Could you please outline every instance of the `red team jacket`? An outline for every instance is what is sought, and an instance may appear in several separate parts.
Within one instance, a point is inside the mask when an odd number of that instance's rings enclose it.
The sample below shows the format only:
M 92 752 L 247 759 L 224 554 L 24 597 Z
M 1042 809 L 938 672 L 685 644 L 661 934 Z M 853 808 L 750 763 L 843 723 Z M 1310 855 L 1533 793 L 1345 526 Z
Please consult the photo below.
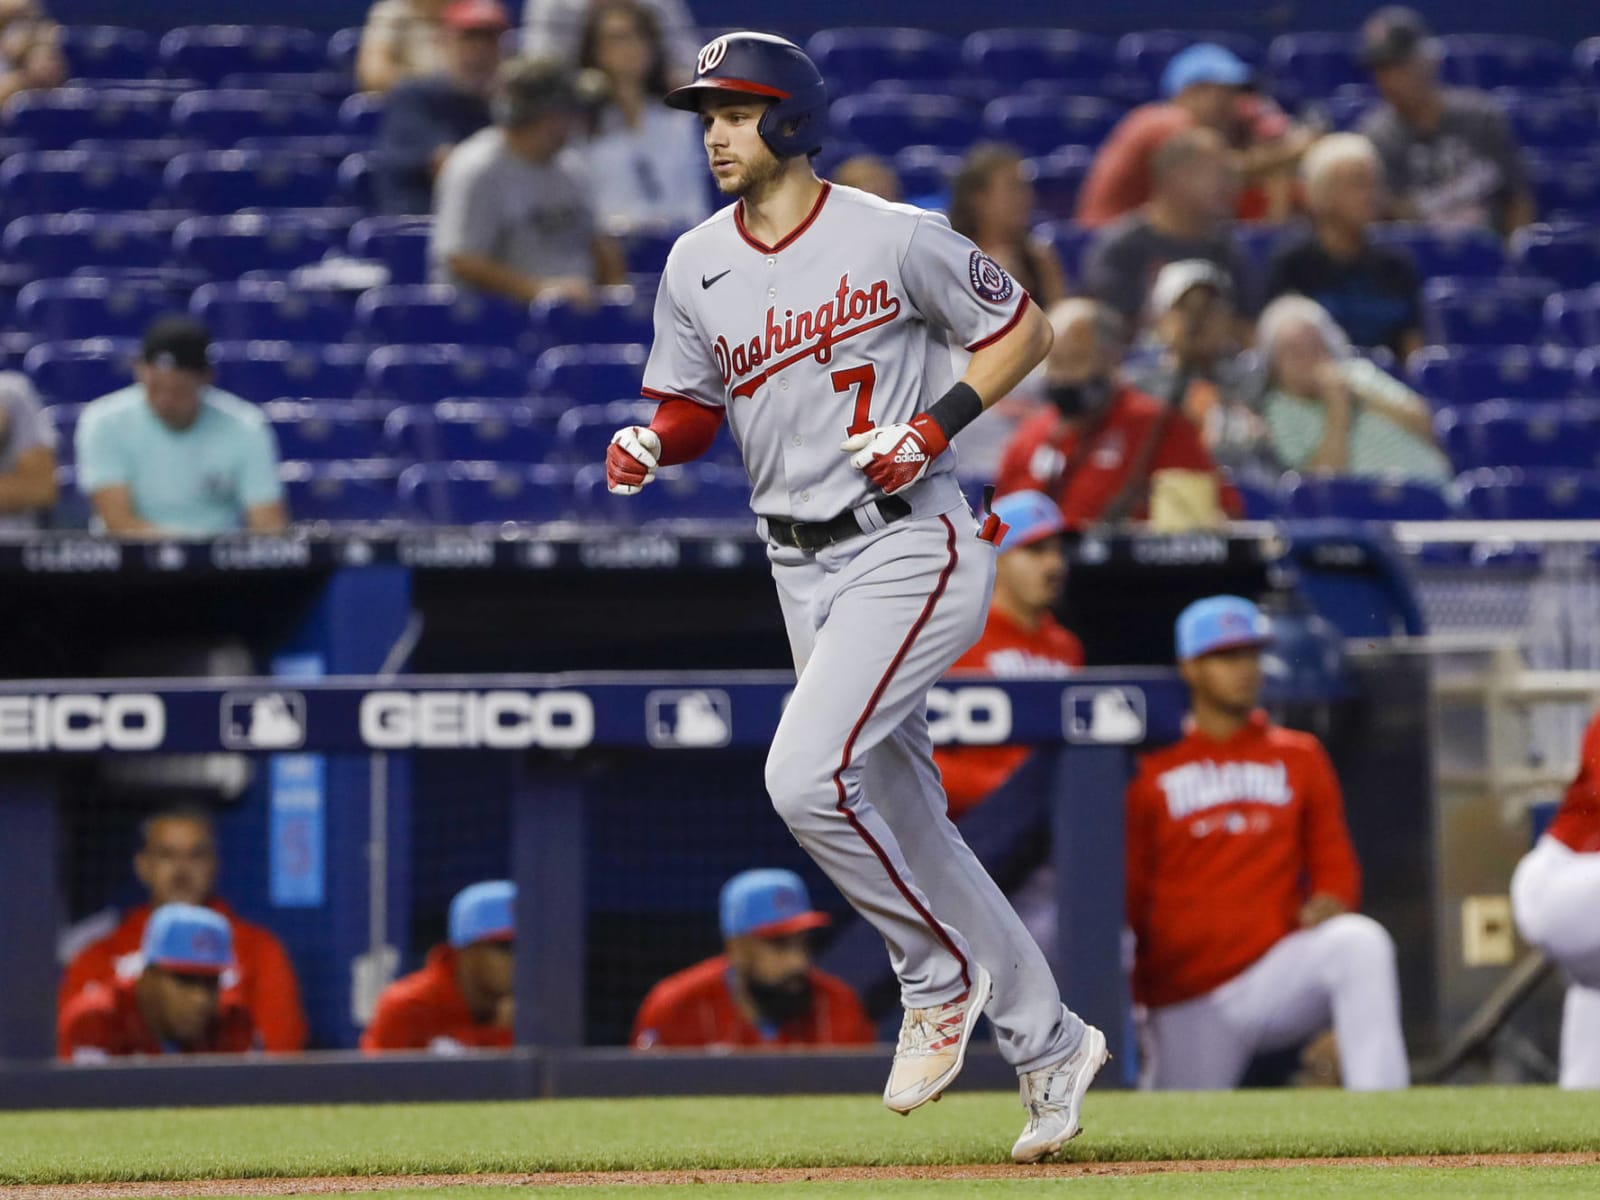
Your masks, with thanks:
M 1587 729 L 1582 743 L 1580 767 L 1577 775 L 1568 787 L 1561 805 L 1547 832 L 1574 851 L 1600 854 L 1600 714 L 1598 712 Z
M 1048 612 L 1042 614 L 1037 628 L 1028 631 L 996 608 L 991 608 L 982 637 L 951 667 L 951 674 L 979 674 L 1002 678 L 1050 678 L 1068 674 L 1084 665 L 1084 655 L 1080 641 Z M 975 806 L 996 789 L 1027 759 L 1031 748 L 1023 746 L 938 748 L 934 755 L 949 802 L 949 814 L 953 819 Z
M 429 1049 L 441 1041 L 462 1047 L 485 1048 L 507 1048 L 513 1044 L 513 1030 L 496 1024 L 476 1024 L 455 978 L 456 951 L 444 944 L 433 947 L 423 968 L 392 983 L 380 995 L 372 1021 L 360 1037 L 360 1047 L 366 1051 Z
M 1273 726 L 1260 712 L 1233 738 L 1221 743 L 1191 729 L 1179 742 L 1144 756 L 1127 796 L 1127 915 L 1137 941 L 1133 985 L 1136 1001 L 1154 1008 L 1199 997 L 1242 972 L 1298 926 L 1298 911 L 1310 894 L 1326 892 L 1354 910 L 1359 903 L 1360 873 L 1344 818 L 1340 788 L 1325 750 L 1313 736 Z
M 813 1000 L 810 1012 L 787 1023 L 770 1036 L 749 1022 L 732 999 L 727 980 L 729 965 L 726 956 L 716 956 L 664 979 L 651 989 L 637 1015 L 631 1041 L 633 1047 L 755 1047 L 777 1045 L 866 1045 L 876 1041 L 876 1033 L 854 991 L 840 979 L 813 968 L 810 972 Z
M 136 978 L 105 984 L 93 982 L 74 996 L 61 1012 L 58 1021 L 58 1055 L 70 1060 L 76 1051 L 88 1049 L 110 1056 L 152 1055 L 183 1052 L 165 1047 L 157 1041 L 140 1015 L 134 993 Z M 249 1013 L 237 999 L 224 992 L 208 1041 L 193 1053 L 242 1053 L 256 1048 L 256 1033 Z
M 296 1051 L 304 1049 L 307 1038 L 307 1026 L 292 965 L 281 943 L 270 931 L 239 918 L 224 901 L 213 898 L 206 905 L 228 919 L 231 927 L 238 980 L 229 990 L 244 1003 L 262 1037 L 263 1048 L 269 1051 Z M 118 960 L 138 955 L 151 907 L 145 904 L 129 911 L 115 930 L 82 950 L 67 967 L 58 992 L 58 1014 L 64 1013 L 70 1002 L 92 981 L 110 985 L 118 981 Z

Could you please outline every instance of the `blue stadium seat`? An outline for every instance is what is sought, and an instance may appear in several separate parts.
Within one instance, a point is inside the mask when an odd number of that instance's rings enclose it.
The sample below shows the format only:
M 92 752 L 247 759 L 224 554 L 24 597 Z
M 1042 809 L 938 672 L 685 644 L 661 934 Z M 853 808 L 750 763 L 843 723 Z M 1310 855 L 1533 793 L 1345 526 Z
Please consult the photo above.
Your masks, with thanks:
M 1125 34 L 1117 41 L 1116 54 L 1119 68 L 1143 77 L 1157 85 L 1168 62 L 1175 54 L 1193 44 L 1205 42 L 1223 45 L 1253 67 L 1260 68 L 1266 57 L 1265 49 L 1259 41 L 1247 35 L 1216 31 L 1195 31 L 1166 29 Z
M 1304 476 L 1285 479 L 1284 496 L 1286 514 L 1294 518 L 1342 518 L 1354 520 L 1444 520 L 1454 515 L 1447 497 L 1437 488 L 1424 483 L 1343 476 Z
M 1435 229 L 1419 223 L 1391 223 L 1377 225 L 1371 230 L 1373 242 L 1409 253 L 1422 277 L 1443 276 L 1492 276 L 1500 274 L 1505 264 L 1504 250 L 1498 236 L 1485 229 L 1465 229 L 1457 230 Z
M 7 262 L 24 264 L 36 278 L 64 276 L 86 267 L 125 268 L 149 268 L 162 266 L 170 254 L 170 237 L 159 220 L 146 214 L 122 213 L 53 215 L 21 217 L 7 224 L 0 247 Z
M 1004 81 L 1009 87 L 1021 87 L 1037 81 L 1094 95 L 1105 90 L 1104 84 L 1115 68 L 1115 45 L 1109 38 L 1063 29 L 1007 28 L 978 31 L 968 36 L 962 44 L 962 56 L 968 70 L 979 76 Z
M 87 404 L 75 403 L 50 405 L 42 410 L 42 415 L 55 440 L 55 453 L 58 464 L 72 464 L 75 460 L 75 433 L 78 422 Z
M 1600 519 L 1600 475 L 1590 472 L 1536 471 L 1505 467 L 1468 472 L 1457 480 L 1466 514 L 1483 519 L 1543 520 L 1548 519 Z
M 656 406 L 654 401 L 638 400 L 616 400 L 606 403 L 582 405 L 563 411 L 557 424 L 558 450 L 562 458 L 575 465 L 589 465 L 602 462 L 611 439 L 618 429 L 631 424 L 648 424 Z
M 1549 39 L 1501 34 L 1450 34 L 1439 39 L 1442 50 L 1441 75 L 1446 82 L 1488 89 L 1504 87 L 1529 88 L 1549 88 L 1562 86 L 1571 79 L 1573 70 L 1572 54 L 1559 43 Z
M 0 202 L 9 216 L 91 210 L 135 210 L 149 206 L 160 192 L 160 174 L 157 168 L 136 159 L 74 151 L 44 151 L 12 155 L 0 163 Z
M 503 300 L 445 285 L 409 284 L 371 288 L 358 298 L 355 308 L 356 333 L 373 344 L 415 345 L 450 342 L 482 346 L 516 346 L 529 335 L 533 327 L 527 308 Z
M 374 259 L 384 262 L 391 272 L 390 284 L 422 284 L 428 279 L 428 244 L 432 218 L 424 216 L 387 216 L 365 218 L 355 223 L 350 232 L 349 249 L 351 255 L 358 258 Z
M 343 157 L 339 163 L 336 182 L 336 198 L 339 202 L 351 205 L 369 212 L 376 206 L 376 188 L 375 175 L 378 157 L 376 153 L 354 152 Z
M 338 125 L 341 131 L 362 138 L 370 143 L 375 142 L 381 125 L 384 102 L 384 94 L 375 92 L 357 92 L 341 102 L 338 113 Z
M 1546 281 L 1525 279 L 1457 279 L 1445 277 L 1427 280 L 1423 293 L 1424 327 L 1430 342 L 1440 344 L 1483 345 L 1528 344 L 1538 342 L 1543 324 L 1543 307 L 1552 289 Z
M 149 35 L 141 30 L 109 26 L 64 26 L 61 31 L 61 46 L 70 77 L 95 79 L 138 78 L 152 74 L 156 64 L 155 48 Z
M 95 138 L 152 139 L 166 134 L 169 103 L 164 97 L 139 91 L 66 87 L 48 90 L 31 90 L 16 94 L 5 106 L 3 131 L 7 136 L 27 139 L 37 150 L 66 149 L 78 140 Z
M 654 295 L 639 296 L 630 287 L 601 289 L 596 303 L 586 307 L 562 300 L 536 302 L 533 315 L 543 341 L 549 345 L 649 343 L 653 337 L 652 310 Z
M 381 421 L 361 405 L 342 401 L 284 400 L 268 401 L 261 406 L 276 436 L 280 459 L 318 462 L 379 459 L 381 455 L 382 429 Z
M 329 204 L 336 189 L 336 166 L 320 158 L 303 154 L 279 154 L 266 151 L 221 150 L 180 155 L 167 166 L 163 179 L 168 197 L 178 207 L 219 215 L 255 208 L 310 208 Z
M 344 340 L 352 325 L 351 304 L 343 293 L 313 289 L 276 281 L 229 281 L 208 283 L 195 290 L 190 302 L 190 313 L 206 324 L 215 339 L 229 341 L 259 339 L 305 342 L 332 342 Z
M 1246 260 L 1247 268 L 1258 279 L 1265 278 L 1269 261 L 1273 251 L 1286 234 L 1288 227 L 1260 222 L 1238 222 L 1235 227 L 1234 234 L 1235 244 Z
M 456 395 L 501 396 L 514 399 L 528 396 L 528 381 L 525 360 L 512 350 L 503 347 L 444 345 L 386 346 L 373 351 L 367 361 L 366 392 L 373 397 L 399 404 L 429 404 Z
M 539 355 L 533 375 L 533 392 L 539 395 L 560 395 L 580 405 L 625 398 L 637 398 L 642 385 L 647 346 L 640 344 L 633 345 L 565 346 L 552 348 Z
M 1405 367 L 1412 386 L 1436 406 L 1471 404 L 1493 399 L 1558 400 L 1571 396 L 1576 391 L 1575 360 L 1571 352 L 1548 348 L 1532 349 L 1522 346 L 1429 346 L 1411 355 Z
M 83 404 L 132 383 L 132 363 L 138 349 L 137 340 L 104 337 L 75 341 L 42 343 L 27 352 L 23 368 L 47 403 L 56 404 Z
M 846 97 L 832 104 L 830 112 L 832 124 L 840 135 L 863 143 L 876 153 L 890 156 L 908 145 L 931 145 L 958 152 L 963 151 L 982 134 L 981 125 L 972 105 L 948 95 L 874 93 Z
M 1592 100 L 1588 97 L 1539 95 L 1529 96 L 1507 91 L 1497 94 L 1521 145 L 1528 150 L 1567 153 L 1585 149 L 1600 139 L 1600 126 Z
M 893 166 L 901 182 L 903 193 L 907 198 L 934 197 L 946 198 L 952 180 L 960 162 L 960 157 L 933 147 L 916 146 L 905 148 L 894 155 Z
M 216 87 L 227 75 L 244 72 L 315 72 L 326 64 L 326 43 L 307 29 L 266 25 L 212 25 L 183 27 L 171 30 L 160 41 L 161 64 L 167 76 L 197 79 L 209 87 Z
M 1075 212 L 1077 196 L 1092 164 L 1094 151 L 1081 145 L 1059 149 L 1051 155 L 1029 160 L 1029 168 L 1035 191 L 1035 204 L 1039 210 L 1050 217 L 1069 220 Z
M 1592 152 L 1587 157 L 1577 154 L 1527 155 L 1529 172 L 1538 210 L 1549 222 L 1578 221 L 1600 224 L 1600 153 Z
M 563 467 L 471 461 L 419 464 L 406 468 L 399 485 L 401 503 L 409 516 L 442 524 L 458 525 L 550 522 L 570 518 L 575 510 L 572 469 Z
M 141 138 L 122 139 L 112 138 L 88 138 L 75 141 L 70 151 L 88 153 L 100 160 L 111 158 L 119 160 L 131 160 L 142 166 L 154 168 L 158 186 L 161 170 L 170 160 L 180 154 L 205 150 L 205 145 L 188 139 L 165 136 L 151 139 Z
M 1243 519 L 1257 521 L 1267 521 L 1279 519 L 1284 515 L 1284 504 L 1278 489 L 1261 481 L 1231 478 L 1228 482 L 1239 496 L 1244 506 Z
M 33 281 L 22 289 L 17 300 L 17 318 L 22 327 L 40 341 L 63 341 L 110 337 L 140 337 L 152 319 L 175 308 L 170 289 L 151 282 L 114 281 L 91 275 Z
M 621 239 L 628 272 L 661 272 L 664 268 L 667 257 L 678 235 L 677 231 L 651 231 L 642 229 L 630 232 Z
M 1441 440 L 1459 470 L 1501 466 L 1531 468 L 1600 469 L 1600 405 L 1580 403 L 1547 405 L 1492 401 L 1468 410 L 1440 413 L 1438 424 Z
M 220 90 L 265 90 L 317 97 L 325 104 L 329 122 L 336 120 L 337 107 L 352 91 L 352 81 L 348 73 L 331 70 L 311 72 L 247 72 L 231 74 L 220 80 Z
M 1519 229 L 1512 237 L 1512 257 L 1517 266 L 1525 273 L 1552 279 L 1565 288 L 1585 287 L 1600 279 L 1600 227 L 1576 224 L 1558 225 L 1536 224 Z
M 275 136 L 269 135 L 252 135 L 239 138 L 234 148 L 240 150 L 298 154 L 305 154 L 330 161 L 336 167 L 347 157 L 365 150 L 367 144 L 360 139 L 341 133 L 332 134 Z M 202 145 L 194 148 L 202 150 L 210 148 Z
M 1054 249 L 1063 266 L 1069 280 L 1081 280 L 1083 257 L 1098 234 L 1099 230 L 1079 226 L 1071 220 L 1058 220 L 1049 222 L 1037 228 L 1034 233 L 1046 240 Z
M 319 136 L 334 133 L 334 111 L 317 95 L 295 90 L 218 90 L 187 93 L 174 102 L 171 117 L 173 131 L 181 136 L 203 140 L 212 147 L 221 149 L 232 148 L 241 137 Z
M 892 79 L 934 85 L 953 79 L 960 73 L 961 51 L 959 44 L 947 36 L 913 28 L 840 28 L 819 31 L 806 42 L 806 50 L 830 85 L 830 95 L 844 96 L 868 90 L 881 80 Z
M 1585 289 L 1557 292 L 1547 297 L 1544 308 L 1544 335 L 1552 342 L 1574 348 L 1581 348 L 1600 345 L 1600 283 Z
M 1600 35 L 1584 39 L 1574 48 L 1573 61 L 1575 71 L 1580 81 L 1592 88 L 1600 87 Z
M 292 521 L 298 523 L 377 523 L 391 520 L 396 516 L 399 463 L 371 459 L 324 462 L 285 461 L 280 464 L 279 474 L 285 486 L 287 507 Z
M 1267 64 L 1273 80 L 1273 92 L 1287 103 L 1295 104 L 1332 95 L 1337 88 L 1348 85 L 1367 85 L 1371 77 L 1357 56 L 1359 37 L 1355 33 L 1332 32 L 1307 32 L 1282 35 L 1274 39 L 1268 47 Z
M 603 464 L 580 467 L 576 481 L 579 500 L 586 514 L 620 522 L 645 523 L 664 521 L 738 521 L 746 524 L 751 521 L 749 480 L 741 469 L 709 463 L 693 463 L 659 470 L 654 483 L 629 498 L 613 496 L 607 490 Z
M 202 270 L 215 279 L 232 279 L 247 271 L 285 272 L 320 261 L 337 246 L 339 239 L 333 227 L 324 220 L 285 213 L 187 218 L 176 227 L 173 240 L 174 255 L 181 264 Z
M 365 354 L 361 348 L 338 345 L 301 344 L 278 340 L 249 340 L 245 341 L 215 341 L 212 346 L 212 359 L 218 386 L 257 403 L 288 397 L 318 396 L 332 398 L 353 398 L 359 395 L 364 376 Z
M 384 425 L 384 439 L 398 456 L 424 462 L 466 460 L 535 464 L 550 459 L 557 447 L 556 427 L 533 406 L 521 401 L 444 401 L 434 405 L 409 405 L 391 412 Z
M 1064 146 L 1099 144 L 1121 117 L 1123 109 L 1107 101 L 1091 97 L 1025 94 L 1000 97 L 985 107 L 983 117 L 986 134 L 993 139 L 1014 144 L 1027 155 L 1047 155 Z
M 329 68 L 348 77 L 353 75 L 363 29 L 358 26 L 339 30 L 330 36 L 326 52 L 326 61 Z

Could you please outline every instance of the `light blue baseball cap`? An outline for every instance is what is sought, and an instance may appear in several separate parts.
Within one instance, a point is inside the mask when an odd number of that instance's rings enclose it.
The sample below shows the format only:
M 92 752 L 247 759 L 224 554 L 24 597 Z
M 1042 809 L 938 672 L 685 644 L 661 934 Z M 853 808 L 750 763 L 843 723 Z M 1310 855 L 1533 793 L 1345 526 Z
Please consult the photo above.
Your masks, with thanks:
M 451 902 L 448 920 L 448 939 L 451 946 L 460 949 L 483 941 L 508 941 L 514 938 L 515 884 L 506 880 L 494 880 L 472 884 L 458 892 Z
M 182 974 L 220 976 L 233 965 L 233 950 L 230 926 L 225 917 L 210 909 L 189 904 L 171 903 L 157 908 L 147 922 L 141 945 L 145 966 Z
M 999 547 L 1002 552 L 1024 546 L 1064 531 L 1065 523 L 1059 506 L 1044 493 L 1034 490 L 1024 490 L 1007 494 L 994 502 L 992 512 L 1010 528 Z
M 1178 660 L 1183 661 L 1224 650 L 1267 645 L 1272 639 L 1269 622 L 1256 605 L 1241 596 L 1219 595 L 1195 601 L 1184 609 L 1177 619 L 1175 637 Z
M 1240 87 L 1252 78 L 1251 68 L 1233 52 L 1218 44 L 1202 42 L 1190 46 L 1174 55 L 1167 64 L 1162 74 L 1160 87 L 1163 96 L 1170 99 L 1193 84 L 1208 83 Z
M 776 937 L 824 926 L 832 922 L 827 914 L 813 909 L 805 884 L 796 873 L 783 869 L 752 869 L 736 875 L 723 886 L 719 899 L 720 927 L 725 938 L 744 936 Z

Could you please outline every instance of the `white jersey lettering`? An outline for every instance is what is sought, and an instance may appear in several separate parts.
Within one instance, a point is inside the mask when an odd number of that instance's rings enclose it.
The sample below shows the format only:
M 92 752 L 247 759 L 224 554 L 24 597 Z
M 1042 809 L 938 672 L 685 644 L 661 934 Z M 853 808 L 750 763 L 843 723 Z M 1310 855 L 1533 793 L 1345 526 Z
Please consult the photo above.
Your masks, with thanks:
M 1173 820 L 1180 820 L 1214 807 L 1238 803 L 1256 803 L 1282 807 L 1292 803 L 1293 795 L 1285 763 L 1224 762 L 1219 764 L 1210 760 L 1201 760 L 1173 768 L 1158 777 L 1157 782 L 1165 795 L 1169 814 Z

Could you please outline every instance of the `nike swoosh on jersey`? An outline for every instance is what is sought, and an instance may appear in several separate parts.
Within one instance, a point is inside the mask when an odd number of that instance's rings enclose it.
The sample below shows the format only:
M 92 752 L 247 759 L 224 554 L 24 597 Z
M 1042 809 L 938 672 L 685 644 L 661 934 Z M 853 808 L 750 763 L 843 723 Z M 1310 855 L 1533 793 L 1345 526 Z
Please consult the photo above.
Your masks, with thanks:
M 708 277 L 702 274 L 701 285 L 704 290 L 709 288 L 725 276 L 731 272 L 731 267 L 714 276 Z

